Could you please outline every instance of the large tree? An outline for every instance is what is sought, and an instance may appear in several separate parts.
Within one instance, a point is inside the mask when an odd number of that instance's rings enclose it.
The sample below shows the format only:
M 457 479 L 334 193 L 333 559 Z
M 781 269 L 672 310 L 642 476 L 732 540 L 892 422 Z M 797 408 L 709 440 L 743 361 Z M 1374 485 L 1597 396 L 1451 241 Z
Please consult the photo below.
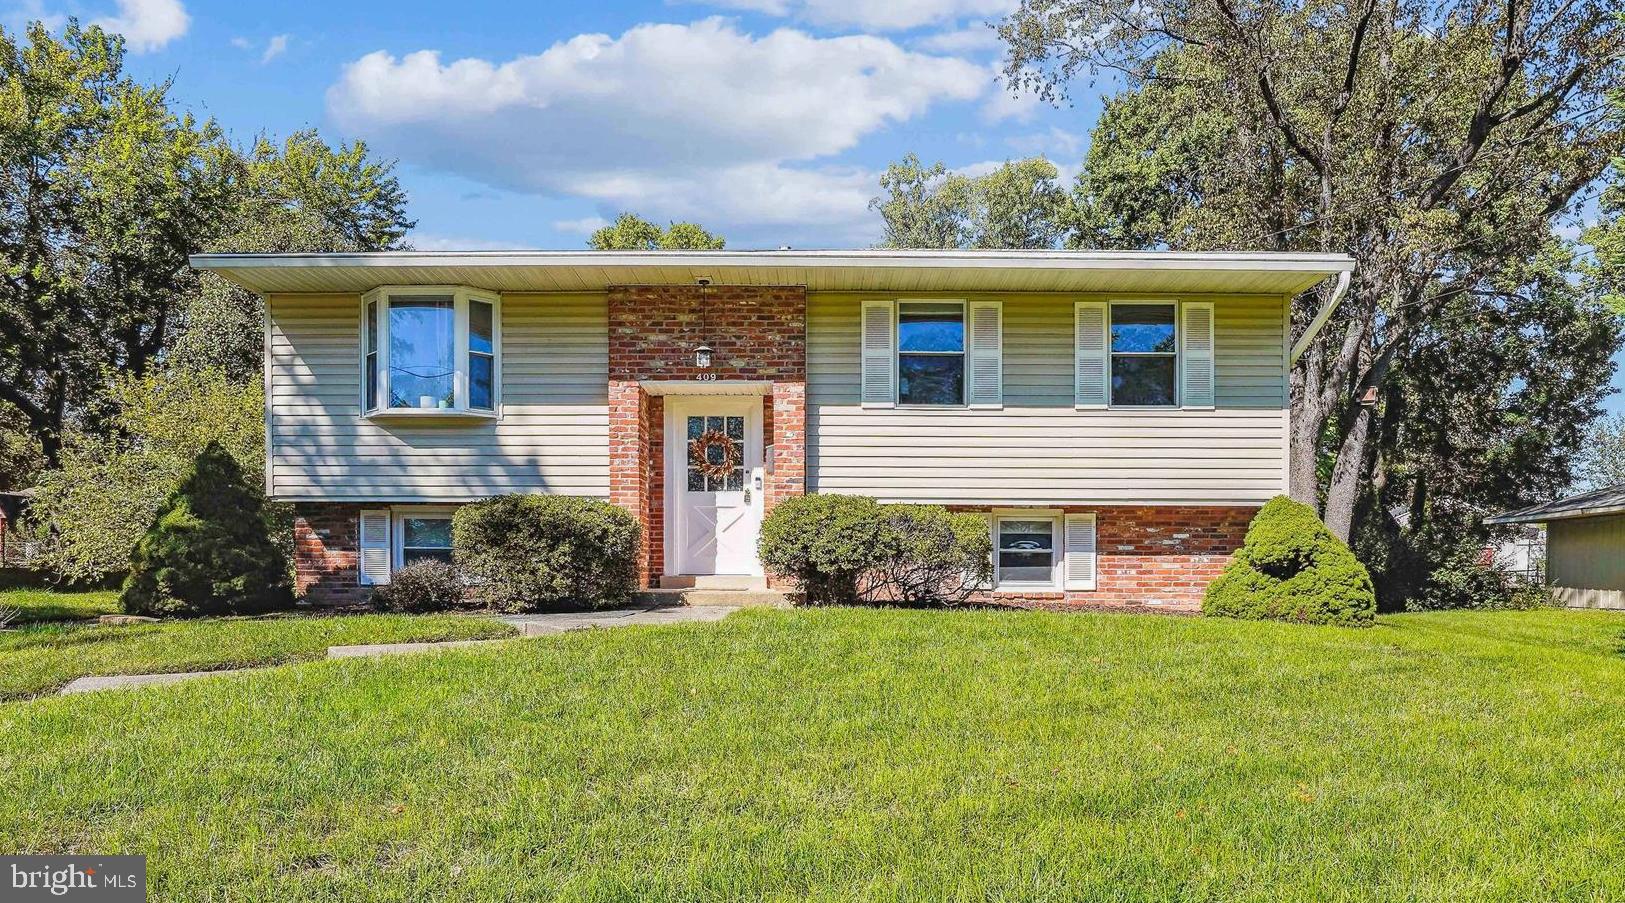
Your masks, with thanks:
M 1080 202 L 1080 242 L 1151 247 L 1338 251 L 1357 257 L 1356 276 L 1338 314 L 1293 370 L 1292 495 L 1322 508 L 1332 530 L 1346 539 L 1382 465 L 1381 446 L 1401 417 L 1436 418 L 1453 404 L 1477 398 L 1497 407 L 1503 427 L 1537 407 L 1555 420 L 1545 427 L 1560 468 L 1578 442 L 1573 425 L 1594 417 L 1607 366 L 1584 368 L 1558 400 L 1519 399 L 1517 355 L 1482 376 L 1456 369 L 1450 381 L 1423 380 L 1424 352 L 1459 337 L 1455 324 L 1482 326 L 1516 315 L 1534 295 L 1558 309 L 1532 330 L 1580 328 L 1586 352 L 1617 341 L 1617 324 L 1598 316 L 1597 291 L 1568 293 L 1537 262 L 1554 254 L 1563 279 L 1581 274 L 1572 249 L 1553 244 L 1558 221 L 1592 196 L 1625 135 L 1604 97 L 1621 75 L 1620 0 L 1478 0 L 1440 5 L 1418 0 L 1231 0 L 1194 4 L 1170 0 L 1026 0 L 1001 27 L 1011 82 L 1058 100 L 1080 74 L 1110 69 L 1126 88 L 1109 105 L 1095 134 Z M 1412 384 L 1451 394 L 1426 398 L 1422 411 L 1395 399 L 1400 374 L 1409 372 Z M 1329 287 L 1301 301 L 1294 315 L 1299 329 L 1329 296 Z M 1508 318 L 1493 338 L 1508 341 L 1524 326 Z
M 222 252 L 263 253 L 364 252 L 399 248 L 415 223 L 406 216 L 406 195 L 394 173 L 394 163 L 371 158 L 364 142 L 332 147 L 314 130 L 299 130 L 279 144 L 262 136 L 244 153 L 234 181 L 232 201 L 208 250 Z M 234 379 L 253 379 L 261 367 L 263 302 L 260 296 L 212 274 L 201 274 L 185 299 L 183 321 L 168 360 L 181 367 L 221 369 Z
M 153 365 L 176 329 L 177 305 L 195 276 L 187 269 L 186 257 L 214 239 L 231 201 L 236 156 L 216 126 L 169 110 L 166 84 L 143 86 L 122 73 L 123 39 L 70 20 L 59 39 L 38 22 L 28 27 L 26 44 L 0 29 L 0 184 L 0 397 L 19 413 L 51 462 L 57 461 L 69 413 L 93 401 L 108 369 L 140 375 Z
M 885 225 L 884 247 L 927 249 L 1039 249 L 1056 247 L 1066 230 L 1069 207 L 1067 193 L 1058 185 L 1059 170 L 1042 156 L 1007 162 L 989 172 L 977 175 L 949 171 L 941 161 L 927 167 L 912 153 L 889 165 L 879 182 L 884 195 L 871 200 L 870 208 L 880 213 Z

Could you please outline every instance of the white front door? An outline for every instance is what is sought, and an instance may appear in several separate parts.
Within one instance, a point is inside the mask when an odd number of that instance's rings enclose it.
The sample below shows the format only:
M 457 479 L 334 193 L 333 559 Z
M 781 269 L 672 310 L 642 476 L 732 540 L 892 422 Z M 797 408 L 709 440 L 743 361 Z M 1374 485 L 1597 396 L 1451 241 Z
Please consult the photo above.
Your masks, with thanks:
M 762 573 L 756 549 L 762 510 L 762 400 L 758 397 L 696 396 L 666 396 L 666 487 L 668 539 L 665 558 L 668 575 L 758 575 Z M 698 458 L 704 458 L 710 466 L 702 466 Z M 719 439 L 726 437 L 728 449 Z

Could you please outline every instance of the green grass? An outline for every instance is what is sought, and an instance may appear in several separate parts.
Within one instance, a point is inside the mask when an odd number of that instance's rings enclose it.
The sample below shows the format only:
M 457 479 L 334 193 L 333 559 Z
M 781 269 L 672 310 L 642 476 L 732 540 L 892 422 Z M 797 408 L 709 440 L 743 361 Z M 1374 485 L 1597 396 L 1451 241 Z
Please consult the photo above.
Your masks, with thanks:
M 17 623 L 63 620 L 93 619 L 101 615 L 121 612 L 117 590 L 61 591 L 45 589 L 0 590 L 0 609 L 15 609 L 18 613 Z
M 75 678 L 90 675 L 140 674 L 222 669 L 283 663 L 322 658 L 330 645 L 471 639 L 511 635 L 513 629 L 496 620 L 457 615 L 414 616 L 400 615 L 320 616 L 286 615 L 254 618 L 218 618 L 120 626 L 101 626 L 58 623 L 29 625 L 0 633 L 0 700 L 12 700 L 54 691 Z
M 1625 898 L 1625 701 L 1624 616 L 1559 611 L 1401 615 L 1364 630 L 1127 615 L 751 609 L 717 624 L 591 631 L 421 657 L 307 664 L 218 681 L 0 705 L 0 847 L 16 852 L 146 853 L 157 900 L 1170 900 L 1604 900 Z

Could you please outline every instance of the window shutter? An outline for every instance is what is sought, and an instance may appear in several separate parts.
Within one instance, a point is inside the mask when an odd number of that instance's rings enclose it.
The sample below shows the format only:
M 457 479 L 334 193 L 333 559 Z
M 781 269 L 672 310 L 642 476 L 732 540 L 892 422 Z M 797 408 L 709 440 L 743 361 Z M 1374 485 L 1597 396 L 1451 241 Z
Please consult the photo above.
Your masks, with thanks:
M 1075 405 L 1081 408 L 1104 408 L 1108 402 L 1108 355 L 1107 304 L 1103 302 L 1076 302 L 1075 307 Z
M 1002 408 L 1002 302 L 974 302 L 969 305 L 969 404 L 973 407 Z
M 387 584 L 390 580 L 392 553 L 390 531 L 390 512 L 386 509 L 365 509 L 360 512 L 358 560 L 359 583 L 363 585 Z
M 1092 513 L 1080 514 L 1065 514 L 1064 519 L 1065 569 L 1065 588 L 1069 590 L 1094 590 L 1096 582 L 1096 516 Z
M 893 407 L 896 401 L 895 375 L 894 306 L 891 301 L 864 301 L 861 316 L 862 374 L 861 400 L 864 407 Z
M 1186 302 L 1181 305 L 1181 330 L 1183 352 L 1181 362 L 1181 405 L 1187 408 L 1213 408 L 1215 404 L 1215 369 L 1214 308 L 1212 302 Z

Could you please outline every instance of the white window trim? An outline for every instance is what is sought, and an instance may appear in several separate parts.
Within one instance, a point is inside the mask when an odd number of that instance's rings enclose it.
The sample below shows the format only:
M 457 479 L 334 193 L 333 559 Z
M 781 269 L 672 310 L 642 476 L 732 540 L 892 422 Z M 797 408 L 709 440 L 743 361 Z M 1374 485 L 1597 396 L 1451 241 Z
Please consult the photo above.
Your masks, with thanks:
M 404 567 L 404 520 L 408 518 L 442 518 L 450 520 L 456 509 L 450 506 L 395 506 L 390 508 L 391 535 L 390 539 L 392 572 Z
M 440 418 L 487 420 L 500 418 L 502 407 L 502 368 L 503 364 L 501 295 L 464 286 L 446 285 L 387 285 L 378 287 L 362 296 L 359 313 L 358 368 L 360 377 L 359 400 L 363 417 L 375 419 Z M 389 301 L 393 298 L 450 295 L 454 302 L 454 405 L 447 409 L 390 408 L 389 361 Z M 487 303 L 492 306 L 492 407 L 487 409 L 470 408 L 469 403 L 470 352 L 469 347 L 469 305 L 471 301 Z M 376 355 L 379 407 L 369 408 L 367 377 L 368 307 L 375 302 L 378 306 L 378 331 Z
M 1147 298 L 1143 299 L 1116 299 L 1107 302 L 1106 337 L 1106 363 L 1105 384 L 1108 409 L 1140 412 L 1177 411 L 1183 407 L 1182 386 L 1184 361 L 1181 299 Z M 1118 404 L 1113 398 L 1113 362 L 1118 355 L 1133 357 L 1170 357 L 1168 352 L 1114 352 L 1112 346 L 1112 331 L 1115 309 L 1119 306 L 1149 306 L 1164 305 L 1172 307 L 1175 332 L 1175 351 L 1171 353 L 1175 363 L 1173 378 L 1173 403 L 1168 405 L 1136 405 Z
M 1058 509 L 993 509 L 990 518 L 990 526 L 993 545 L 993 592 L 998 593 L 1062 592 L 1065 584 L 1065 541 L 1063 512 Z M 1019 581 L 1004 581 L 1000 575 L 999 523 L 1006 520 L 1047 520 L 1051 523 L 1052 537 L 1051 552 L 1052 556 L 1051 579 L 1047 582 Z
M 970 384 L 970 314 L 968 300 L 956 298 L 898 298 L 892 304 L 892 329 L 893 345 L 891 358 L 894 407 L 903 410 L 947 410 L 964 409 L 969 406 Z M 901 308 L 906 304 L 957 304 L 960 308 L 964 334 L 961 352 L 904 352 L 901 348 L 900 317 Z M 962 384 L 960 400 L 954 404 L 935 404 L 905 403 L 901 400 L 902 390 L 901 386 L 900 359 L 904 353 L 920 356 L 960 357 L 962 364 Z

